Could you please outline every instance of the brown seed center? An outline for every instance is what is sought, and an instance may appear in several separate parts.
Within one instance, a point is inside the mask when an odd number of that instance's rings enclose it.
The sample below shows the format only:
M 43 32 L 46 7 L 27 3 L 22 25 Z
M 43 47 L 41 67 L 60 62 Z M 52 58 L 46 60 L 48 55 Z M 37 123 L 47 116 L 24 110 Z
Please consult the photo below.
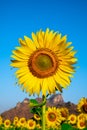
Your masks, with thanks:
M 67 115 L 66 111 L 61 111 L 62 118 L 63 117 L 67 117 Z
M 39 78 L 43 78 L 51 76 L 56 72 L 58 65 L 58 59 L 54 53 L 50 50 L 45 48 L 46 49 L 41 49 L 34 51 L 35 52 L 31 54 L 28 64 L 28 66 L 30 70 L 33 75 Z
M 82 107 L 84 112 L 87 113 L 87 104 L 84 104 L 83 107 Z
M 52 112 L 51 111 L 48 115 L 48 119 L 51 121 L 55 121 L 56 119 L 56 115 Z
M 71 117 L 71 121 L 74 121 L 74 117 Z
M 80 122 L 80 126 L 82 127 L 86 125 L 85 122 Z
M 33 126 L 33 122 L 30 122 L 29 125 L 31 128 Z

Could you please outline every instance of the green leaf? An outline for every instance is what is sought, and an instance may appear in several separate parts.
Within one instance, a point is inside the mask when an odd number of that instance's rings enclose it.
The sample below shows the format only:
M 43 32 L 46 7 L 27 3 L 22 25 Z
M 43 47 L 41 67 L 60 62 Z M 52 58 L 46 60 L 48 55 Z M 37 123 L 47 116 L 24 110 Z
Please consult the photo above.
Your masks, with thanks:
M 33 105 L 40 104 L 36 101 L 38 100 L 32 99 L 30 99 L 30 103 L 35 104 Z
M 39 114 L 37 115 L 41 116 L 41 111 L 42 113 L 41 108 L 42 107 L 34 107 L 29 111 L 34 114 Z
M 72 126 L 70 124 L 64 123 L 63 123 L 61 127 L 61 130 L 73 130 Z
M 36 108 L 34 107 L 29 111 L 34 114 L 35 112 L 36 114 Z

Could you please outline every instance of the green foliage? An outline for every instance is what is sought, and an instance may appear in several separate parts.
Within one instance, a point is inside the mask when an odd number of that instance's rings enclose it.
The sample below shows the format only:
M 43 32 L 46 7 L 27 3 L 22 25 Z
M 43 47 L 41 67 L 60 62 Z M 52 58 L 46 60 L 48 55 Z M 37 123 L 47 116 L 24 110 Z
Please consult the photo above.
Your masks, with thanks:
M 61 130 L 78 130 L 78 129 L 73 127 L 72 125 L 65 123 L 64 122 L 61 126 Z
M 82 129 L 85 130 L 87 130 L 87 128 Z
M 30 104 L 32 104 L 32 106 L 30 112 L 33 114 L 38 114 L 41 118 L 42 112 L 42 111 L 41 107 L 40 107 L 38 102 L 34 99 L 32 99 L 30 100 Z M 34 106 L 34 107 L 33 108 L 33 106 Z
M 61 126 L 61 130 L 81 130 L 77 128 L 76 128 L 73 126 L 69 124 L 65 123 L 64 122 Z M 85 130 L 87 130 L 87 128 L 82 129 Z
M 30 99 L 30 103 L 35 104 L 33 105 L 39 104 L 37 100 L 33 99 Z
M 29 111 L 34 114 L 39 114 L 37 115 L 41 116 L 41 112 L 42 114 L 41 109 L 40 107 L 34 107 Z

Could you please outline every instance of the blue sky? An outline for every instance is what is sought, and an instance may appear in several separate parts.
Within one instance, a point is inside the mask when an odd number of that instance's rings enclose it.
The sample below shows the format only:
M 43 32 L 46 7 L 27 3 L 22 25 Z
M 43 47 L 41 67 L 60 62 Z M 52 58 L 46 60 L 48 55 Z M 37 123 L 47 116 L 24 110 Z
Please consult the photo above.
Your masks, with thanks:
M 80 98 L 83 97 L 87 97 L 87 87 L 86 83 L 87 79 L 87 31 L 87 0 L 1 0 L 0 3 L 0 113 L 11 108 L 15 106 L 17 102 L 22 101 L 29 95 L 21 91 L 19 87 L 15 85 L 16 79 L 14 75 L 15 69 L 11 69 L 10 64 L 11 57 L 12 51 L 15 47 L 19 45 L 18 42 L 18 38 L 23 38 L 24 35 L 31 37 L 31 32 L 35 32 L 41 29 L 45 31 L 47 27 L 55 31 L 58 31 L 62 33 L 62 35 L 66 35 L 66 33 L 68 37 L 68 41 L 72 41 L 75 48 L 78 52 L 77 52 L 76 56 L 78 59 L 78 63 L 75 65 L 80 67 L 78 68 L 77 68 L 73 78 L 70 87 L 64 90 L 63 91 L 63 97 L 66 102 L 69 101 L 76 103 L 77 103 Z M 32 95 L 30 98 L 34 98 Z

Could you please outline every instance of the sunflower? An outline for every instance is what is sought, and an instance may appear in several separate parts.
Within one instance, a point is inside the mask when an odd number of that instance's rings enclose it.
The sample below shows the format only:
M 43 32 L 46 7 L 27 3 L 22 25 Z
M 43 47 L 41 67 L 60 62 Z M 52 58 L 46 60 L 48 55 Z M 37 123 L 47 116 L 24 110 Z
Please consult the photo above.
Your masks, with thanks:
M 39 120 L 41 119 L 39 115 L 38 114 L 34 114 L 34 119 L 38 121 Z
M 24 127 L 25 127 L 26 123 L 26 118 L 22 117 L 23 118 L 20 118 L 18 122 L 19 126 Z
M 0 126 L 3 122 L 3 120 L 1 116 L 0 117 Z
M 78 120 L 77 124 L 77 128 L 82 129 L 86 128 L 86 121 L 82 120 Z
M 32 33 L 32 38 L 30 39 L 29 37 L 25 36 L 24 35 L 24 40 L 20 39 L 19 40 L 20 46 L 15 49 L 12 53 L 13 53 L 11 57 L 14 58 L 10 61 L 12 61 L 11 66 L 18 68 L 15 74 L 18 79 L 18 85 L 20 85 L 22 89 L 29 93 L 30 95 L 35 94 L 35 93 L 39 95 L 40 93 L 40 91 L 42 91 L 42 95 L 46 96 L 46 93 L 50 93 L 49 94 L 53 93 L 57 90 L 62 91 L 62 88 L 65 88 L 70 85 L 71 80 L 70 80 L 73 75 L 73 74 L 75 71 L 75 67 L 73 66 L 76 62 L 77 60 L 74 56 L 76 52 L 76 51 L 73 50 L 74 47 L 69 45 L 71 45 L 71 42 L 67 42 L 67 36 L 61 36 L 61 34 L 47 29 L 46 32 L 45 32 L 41 30 L 36 33 Z
M 87 114 L 87 98 L 84 97 L 80 99 L 77 105 L 77 108 L 79 112 L 83 112 L 83 113 Z
M 13 124 L 14 126 L 18 126 L 19 119 L 16 115 L 13 120 Z
M 85 114 L 86 122 L 87 120 L 87 114 Z
M 50 108 L 50 106 L 46 112 L 46 124 L 48 128 L 55 128 L 59 126 L 61 122 L 62 118 L 61 119 L 61 114 L 59 110 L 60 109 L 58 109 L 55 107 Z
M 69 115 L 68 120 L 70 124 L 76 124 L 77 118 L 78 117 L 74 114 L 70 114 L 72 115 Z
M 36 125 L 36 129 L 37 128 L 40 130 L 41 130 L 41 126 L 38 122 Z
M 86 121 L 86 115 L 83 113 L 82 113 L 77 116 L 77 120 L 82 120 Z
M 10 128 L 11 122 L 9 119 L 6 119 L 4 122 L 4 127 L 6 128 Z
M 15 115 L 14 120 L 18 121 L 20 119 L 16 116 Z
M 18 123 L 18 120 L 14 120 L 13 123 L 13 124 L 15 127 L 19 127 L 21 125 L 19 124 L 18 126 L 19 121 Z
M 29 119 L 27 122 L 27 128 L 31 130 L 33 129 L 34 130 L 36 126 L 36 122 L 32 119 Z
M 69 110 L 65 107 L 61 107 L 63 108 L 60 108 L 60 112 L 62 117 L 62 121 L 64 121 L 68 118 L 69 114 Z

